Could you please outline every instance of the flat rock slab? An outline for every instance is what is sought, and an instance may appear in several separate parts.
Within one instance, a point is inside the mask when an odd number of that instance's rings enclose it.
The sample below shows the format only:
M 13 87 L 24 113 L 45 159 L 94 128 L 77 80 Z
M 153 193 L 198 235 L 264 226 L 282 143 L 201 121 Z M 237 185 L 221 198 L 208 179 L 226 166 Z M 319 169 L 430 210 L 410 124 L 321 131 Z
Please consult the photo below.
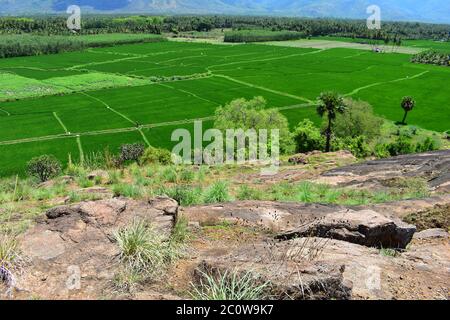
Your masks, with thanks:
M 307 259 L 302 255 L 298 240 L 270 244 L 262 242 L 250 245 L 245 245 L 225 255 L 203 260 L 197 270 L 197 279 L 201 280 L 201 274 L 206 273 L 213 276 L 236 273 L 241 275 L 250 272 L 254 278 L 254 284 L 268 284 L 265 294 L 272 299 L 280 300 L 287 299 L 301 300 L 308 299 L 351 299 L 352 283 L 344 281 L 343 273 L 345 269 L 345 265 L 328 262 L 317 262 Z
M 277 238 L 282 239 L 289 239 L 297 237 L 321 237 L 346 241 L 370 247 L 399 248 L 404 249 L 412 239 L 416 230 L 415 226 L 409 225 L 402 222 L 395 222 L 372 210 L 362 210 L 358 211 L 350 210 L 346 210 L 330 214 L 322 218 L 289 231 L 278 235 Z
M 423 178 L 427 180 L 430 187 L 437 191 L 444 192 L 450 190 L 450 150 L 439 151 L 408 155 L 404 155 L 385 159 L 375 160 L 331 170 L 323 174 L 321 178 L 317 179 L 316 182 L 324 183 L 342 186 L 352 186 L 377 187 L 383 186 L 383 182 L 391 180 L 394 178 L 417 177 Z
M 114 239 L 114 232 L 120 228 L 128 225 L 135 219 L 141 219 L 149 222 L 163 234 L 169 236 L 177 217 L 178 205 L 173 199 L 161 197 L 149 201 L 136 201 L 125 199 L 114 199 L 85 202 L 73 205 L 56 207 L 48 210 L 46 214 L 47 218 L 42 220 L 19 239 L 23 255 L 30 259 L 27 268 L 18 279 L 18 287 L 21 291 L 53 299 L 68 299 L 81 297 L 94 299 L 100 296 L 103 288 L 114 278 L 117 268 L 117 256 L 119 252 Z M 69 285 L 73 279 L 80 279 L 80 287 Z
M 190 222 L 197 222 L 201 225 L 213 225 L 225 221 L 233 223 L 251 226 L 256 226 L 274 232 L 281 232 L 290 230 L 298 226 L 308 223 L 332 213 L 345 209 L 344 207 L 332 205 L 312 204 L 281 202 L 261 201 L 237 201 L 237 202 L 218 204 L 220 205 L 212 205 L 191 207 L 182 209 L 181 214 L 187 218 Z
M 259 227 L 278 234 L 280 238 L 289 238 L 307 236 L 315 236 L 339 239 L 358 244 L 369 246 L 404 248 L 411 240 L 415 231 L 415 227 L 404 223 L 398 219 L 388 218 L 374 211 L 361 208 L 353 210 L 343 206 L 333 205 L 295 203 L 284 203 L 261 201 L 244 201 L 212 206 L 205 206 L 186 208 L 181 213 L 192 222 L 197 222 L 201 225 L 213 225 L 225 221 L 250 226 Z
M 446 239 L 450 238 L 450 234 L 445 230 L 436 228 L 437 229 L 430 229 L 419 232 L 414 235 L 414 239 L 424 240 L 429 239 L 434 239 L 439 238 Z

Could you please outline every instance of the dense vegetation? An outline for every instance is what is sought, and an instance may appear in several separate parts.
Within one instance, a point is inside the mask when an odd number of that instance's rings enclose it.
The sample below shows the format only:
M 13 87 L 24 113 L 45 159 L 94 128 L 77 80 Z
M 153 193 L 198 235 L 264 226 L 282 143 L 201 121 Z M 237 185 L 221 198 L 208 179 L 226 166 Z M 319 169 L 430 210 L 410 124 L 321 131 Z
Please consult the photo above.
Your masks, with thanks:
M 242 16 L 181 16 L 163 17 L 141 16 L 107 16 L 89 15 L 83 17 L 81 33 L 86 34 L 109 33 L 153 33 L 158 34 L 164 32 L 209 31 L 214 28 L 222 29 L 231 28 L 236 30 L 257 29 L 265 29 L 271 31 L 289 31 L 302 32 L 311 36 L 320 36 L 329 35 L 368 38 L 373 37 L 373 33 L 366 29 L 366 20 L 318 19 Z M 23 33 L 58 34 L 68 34 L 65 16 L 39 16 L 24 18 L 0 18 L 0 33 Z M 388 34 L 391 38 L 395 36 L 405 39 L 449 39 L 449 30 L 447 25 L 401 22 L 383 22 L 383 31 L 377 33 L 376 37 L 382 39 Z
M 53 54 L 70 51 L 77 51 L 87 48 L 111 46 L 119 44 L 128 44 L 164 41 L 163 37 L 155 35 L 114 34 L 108 34 L 95 36 L 85 35 L 57 36 L 47 36 L 24 34 L 16 35 L 4 35 L 0 36 L 0 58 L 16 57 L 21 56 L 29 56 L 45 54 Z
M 419 53 L 415 55 L 411 58 L 411 62 L 416 63 L 432 64 L 436 65 L 445 66 L 450 66 L 450 53 L 446 53 L 433 50 L 429 50 L 431 51 L 427 51 Z
M 244 30 L 240 31 L 234 31 L 225 33 L 224 41 L 233 43 L 250 42 L 280 41 L 295 40 L 305 38 L 306 34 L 302 32 L 282 31 L 277 31 L 255 30 Z

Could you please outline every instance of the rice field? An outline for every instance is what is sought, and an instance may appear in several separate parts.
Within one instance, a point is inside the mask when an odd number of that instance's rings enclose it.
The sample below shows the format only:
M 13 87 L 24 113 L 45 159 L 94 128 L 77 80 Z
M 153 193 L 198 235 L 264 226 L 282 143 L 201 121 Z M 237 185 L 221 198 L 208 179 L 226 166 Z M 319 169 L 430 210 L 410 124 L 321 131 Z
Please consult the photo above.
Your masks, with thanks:
M 376 113 L 394 121 L 401 120 L 403 113 L 399 105 L 402 96 L 413 95 L 418 105 L 408 118 L 409 123 L 428 129 L 442 132 L 450 129 L 450 113 L 449 100 L 450 68 L 409 63 L 410 55 L 397 53 L 381 54 L 350 48 L 313 48 L 256 44 L 222 45 L 168 41 L 89 49 L 84 51 L 32 57 L 0 59 L 0 175 L 22 174 L 26 163 L 32 157 L 43 154 L 53 154 L 66 163 L 69 153 L 75 161 L 84 155 L 108 148 L 114 153 L 122 143 L 138 142 L 169 148 L 175 143 L 170 141 L 172 130 L 179 128 L 192 128 L 195 119 L 203 119 L 205 128 L 211 127 L 216 108 L 236 98 L 262 96 L 266 98 L 269 108 L 279 108 L 293 126 L 306 117 L 318 123 L 319 119 L 315 112 L 315 100 L 322 91 L 335 90 L 346 96 L 366 100 L 372 104 Z

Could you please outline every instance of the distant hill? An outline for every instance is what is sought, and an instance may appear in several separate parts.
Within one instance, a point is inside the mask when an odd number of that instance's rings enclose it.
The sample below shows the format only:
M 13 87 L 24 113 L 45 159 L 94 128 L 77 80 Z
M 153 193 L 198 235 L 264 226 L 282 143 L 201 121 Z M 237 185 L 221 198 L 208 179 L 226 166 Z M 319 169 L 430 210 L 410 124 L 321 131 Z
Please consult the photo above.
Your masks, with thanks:
M 415 21 L 443 23 L 450 23 L 450 0 L 429 0 L 425 1 L 409 0 L 0 0 L 0 15 L 9 15 L 64 12 L 69 5 L 76 4 L 81 6 L 86 11 L 92 12 L 125 13 L 152 13 L 159 14 L 163 13 L 184 14 L 233 14 L 320 17 L 367 18 L 366 8 L 373 3 L 380 6 L 382 10 L 382 18 L 386 20 Z

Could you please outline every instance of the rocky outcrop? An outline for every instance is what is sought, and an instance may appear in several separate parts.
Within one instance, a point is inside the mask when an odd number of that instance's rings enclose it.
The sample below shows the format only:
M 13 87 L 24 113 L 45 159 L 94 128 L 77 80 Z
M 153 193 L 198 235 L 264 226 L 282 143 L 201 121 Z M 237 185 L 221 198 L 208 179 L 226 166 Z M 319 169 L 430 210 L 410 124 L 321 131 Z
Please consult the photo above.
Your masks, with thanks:
M 341 186 L 351 186 L 356 187 L 361 186 L 373 188 L 382 188 L 393 179 L 398 178 L 405 178 L 412 177 L 426 179 L 431 189 L 441 192 L 446 192 L 450 191 L 450 150 L 442 150 L 440 151 L 430 152 L 410 155 L 406 155 L 385 159 L 370 161 L 364 163 L 347 166 L 331 170 L 323 174 L 316 182 L 331 184 Z
M 191 221 L 195 221 L 205 225 L 217 223 L 223 221 L 245 225 L 256 226 L 278 234 L 279 239 L 289 239 L 295 237 L 305 237 L 316 236 L 337 239 L 368 246 L 405 248 L 412 238 L 416 227 L 404 223 L 398 219 L 388 218 L 374 211 L 361 208 L 357 209 L 347 208 L 343 206 L 314 204 L 269 202 L 263 201 L 245 201 L 223 204 L 219 206 L 203 206 L 184 209 L 182 213 Z
M 267 284 L 266 295 L 277 300 L 287 299 L 291 300 L 316 299 L 351 299 L 352 283 L 344 280 L 343 274 L 345 269 L 344 265 L 332 261 L 324 262 L 317 262 L 310 258 L 307 252 L 301 252 L 302 246 L 300 239 L 277 243 L 260 243 L 249 245 L 245 245 L 225 255 L 204 260 L 200 265 L 198 270 L 212 275 L 236 273 L 241 274 L 250 272 L 254 278 L 254 283 Z M 197 276 L 201 278 L 201 274 Z
M 163 234 L 169 236 L 177 216 L 178 204 L 172 199 L 161 197 L 149 201 L 136 201 L 125 199 L 114 199 L 86 202 L 72 205 L 53 208 L 47 211 L 46 218 L 42 220 L 19 239 L 22 253 L 30 260 L 28 265 L 17 280 L 17 286 L 20 292 L 28 292 L 36 295 L 53 299 L 61 299 L 82 297 L 86 299 L 100 297 L 102 291 L 113 279 L 117 270 L 117 261 L 118 249 L 114 239 L 114 232 L 120 228 L 127 225 L 135 219 L 142 219 L 149 222 Z
M 373 247 L 396 248 L 404 249 L 410 242 L 416 230 L 414 226 L 403 223 L 399 221 L 397 222 L 387 218 L 376 212 L 369 210 L 361 210 L 359 211 L 349 210 L 329 214 L 322 218 L 277 236 L 280 239 L 288 239 L 296 237 L 321 237 L 341 240 L 366 246 Z

